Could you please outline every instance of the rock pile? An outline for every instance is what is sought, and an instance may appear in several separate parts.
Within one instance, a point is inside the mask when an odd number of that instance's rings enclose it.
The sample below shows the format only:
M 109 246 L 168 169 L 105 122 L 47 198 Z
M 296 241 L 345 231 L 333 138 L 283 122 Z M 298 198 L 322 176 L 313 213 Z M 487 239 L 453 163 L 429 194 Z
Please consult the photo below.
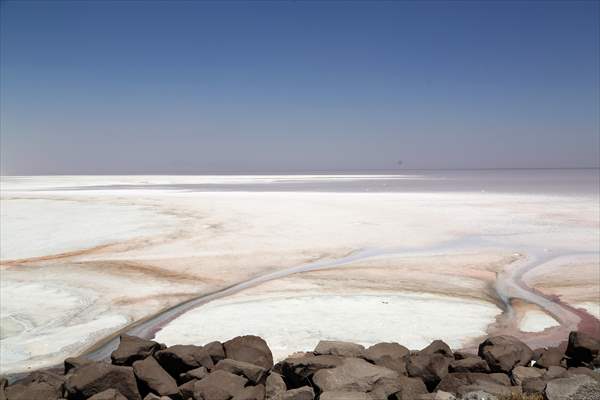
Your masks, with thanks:
M 329 341 L 321 341 L 312 352 L 295 354 L 274 365 L 271 351 L 264 340 L 256 336 L 241 336 L 223 343 L 213 342 L 204 346 L 186 345 L 166 346 L 153 341 L 122 335 L 119 347 L 111 354 L 111 362 L 94 362 L 81 358 L 70 358 L 64 361 L 64 375 L 38 371 L 8 386 L 5 379 L 0 387 L 0 400 L 46 400 L 57 399 L 80 400 L 248 400 L 449 400 L 457 398 L 472 400 L 514 399 L 583 400 L 600 399 L 600 339 L 572 331 L 566 346 L 533 350 L 516 338 L 508 336 L 490 337 L 480 344 L 477 355 L 453 351 L 444 342 L 437 340 L 420 351 L 412 351 L 397 343 L 380 343 L 368 348 L 352 343 Z

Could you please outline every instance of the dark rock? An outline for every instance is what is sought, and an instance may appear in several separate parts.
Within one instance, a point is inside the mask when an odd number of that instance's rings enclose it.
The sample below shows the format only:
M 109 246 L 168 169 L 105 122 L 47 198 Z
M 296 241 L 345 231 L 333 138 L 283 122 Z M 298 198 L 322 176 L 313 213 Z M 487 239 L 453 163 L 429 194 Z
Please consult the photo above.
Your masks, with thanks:
M 255 384 L 259 382 L 263 377 L 267 371 L 266 369 L 256 365 L 246 362 L 229 359 L 225 359 L 218 362 L 212 371 L 218 370 L 222 370 L 238 375 L 242 375 Z
M 436 390 L 441 390 L 462 396 L 469 392 L 482 391 L 498 396 L 509 396 L 512 394 L 517 394 L 521 391 L 520 387 L 511 386 L 510 378 L 507 375 L 499 373 L 486 374 L 482 373 L 451 373 L 444 377 L 436 388 Z
M 179 381 L 183 383 L 187 382 L 191 380 L 198 380 L 203 379 L 207 374 L 208 376 L 208 370 L 204 367 L 199 367 L 188 371 L 179 375 Z
M 516 386 L 521 385 L 524 380 L 529 379 L 540 379 L 544 376 L 544 372 L 540 369 L 531 367 L 517 366 L 512 371 L 512 381 Z
M 406 375 L 406 361 L 410 353 L 407 348 L 397 343 L 379 343 L 370 347 L 363 352 L 363 358 L 375 364 L 376 365 L 385 367 L 395 371 L 402 375 Z
M 254 386 L 248 386 L 242 389 L 237 395 L 232 398 L 232 400 L 265 400 L 265 386 L 261 384 Z
M 226 358 L 247 362 L 269 369 L 273 367 L 273 359 L 271 351 L 264 340 L 257 336 L 247 335 L 249 336 L 239 336 L 224 343 L 223 345 L 225 352 Z
M 281 375 L 272 371 L 266 379 L 265 388 L 265 396 L 267 400 L 275 400 L 280 399 L 283 394 L 287 389 L 286 385 Z
M 569 366 L 577 366 L 591 363 L 600 353 L 600 341 L 599 339 L 580 332 L 573 331 L 569 335 L 568 346 L 565 354 L 569 357 Z
M 549 381 L 546 386 L 545 393 L 548 400 L 566 400 L 571 398 L 581 387 L 586 385 L 588 386 L 597 385 L 596 381 L 588 376 L 584 375 L 577 375 L 566 378 L 561 378 Z
M 183 384 L 178 387 L 178 392 L 181 399 L 184 399 L 193 398 L 195 384 L 199 381 L 197 380 L 191 380 Z
M 64 378 L 58 375 L 46 372 L 34 372 L 22 379 L 6 387 L 4 391 L 8 400 L 52 400 L 62 398 Z
M 391 379 L 397 379 L 399 375 L 394 371 L 384 367 L 374 365 L 360 358 L 345 358 L 340 365 L 334 368 L 318 370 L 314 375 L 312 380 L 321 392 L 330 391 L 362 391 L 364 392 L 371 391 L 376 383 L 382 379 L 388 378 Z
M 538 361 L 541 356 L 547 349 L 545 348 L 537 348 L 532 350 L 532 360 L 537 361 Z
M 544 368 L 546 369 L 552 366 L 561 366 L 561 363 L 565 355 L 562 351 L 555 347 L 551 347 L 541 352 L 540 356 L 536 361 L 534 365 L 535 367 Z
M 211 356 L 208 353 L 203 347 L 191 345 L 175 345 L 163 350 L 156 352 L 154 356 L 162 367 L 173 377 L 177 377 L 181 374 L 190 370 L 204 366 L 209 369 L 214 366 Z
M 171 400 L 171 398 L 166 396 L 159 396 L 152 393 L 149 393 L 145 398 L 144 396 L 144 400 Z M 184 400 L 186 400 L 185 398 Z
M 436 354 L 440 354 L 446 357 L 454 358 L 453 352 L 448 345 L 444 342 L 440 340 L 435 340 L 429 345 L 423 349 L 418 353 L 423 354 L 429 354 L 427 355 Z
M 551 366 L 545 371 L 544 378 L 546 380 L 551 380 L 553 379 L 567 377 L 567 370 L 564 368 L 560 366 Z
M 126 400 L 128 399 L 124 396 L 118 391 L 114 389 L 108 389 L 90 397 L 88 400 Z
M 486 361 L 477 356 L 473 355 L 474 356 L 470 357 L 452 361 L 450 362 L 449 371 L 452 372 L 476 372 L 489 373 L 490 371 L 489 367 Z
M 361 357 L 365 350 L 364 346 L 355 343 L 339 341 L 320 341 L 315 348 L 314 353 L 318 355 L 331 355 L 343 357 Z
M 226 358 L 224 349 L 222 343 L 218 341 L 213 341 L 203 346 L 206 351 L 208 352 L 212 359 L 215 364 L 219 361 Z
M 456 351 L 455 353 L 454 351 L 454 356 L 455 360 L 461 360 L 474 357 L 478 357 L 477 354 L 466 352 Z
M 542 379 L 536 378 L 534 379 L 525 379 L 522 383 L 522 387 L 523 393 L 544 393 L 544 392 L 546 385 L 546 381 Z
M 138 391 L 136 379 L 132 367 L 118 366 L 100 362 L 95 362 L 80 367 L 74 370 L 72 374 L 67 379 L 65 383 L 65 388 L 68 394 L 69 400 L 82 400 L 108 389 L 116 389 L 129 400 L 139 400 L 141 397 Z
M 399 381 L 401 387 L 400 391 L 395 393 L 392 398 L 396 400 L 415 400 L 419 398 L 419 396 L 428 393 L 427 388 L 423 381 L 419 378 L 415 378 L 400 376 Z
M 433 390 L 443 377 L 447 375 L 450 363 L 450 358 L 438 353 L 426 354 L 419 352 L 419 354 L 410 356 L 407 366 L 408 376 L 421 378 L 429 390 Z
M 391 396 L 400 391 L 402 387 L 400 381 L 396 378 L 387 378 L 385 377 L 378 380 L 373 386 L 369 394 L 372 400 L 387 400 Z
M 275 369 L 280 372 L 290 389 L 300 387 L 309 383 L 311 377 L 318 371 L 324 369 L 333 368 L 341 365 L 343 358 L 329 355 L 320 355 L 316 356 L 312 355 L 307 355 L 300 357 L 290 357 L 277 364 Z
M 295 389 L 289 390 L 283 393 L 282 400 L 313 400 L 315 396 L 313 389 L 309 386 L 306 386 Z
M 532 350 L 524 343 L 517 339 L 511 336 L 504 335 L 489 338 L 479 345 L 478 355 L 486 361 L 492 371 L 508 373 L 517 365 L 527 366 L 532 358 L 533 354 Z
M 233 397 L 234 397 L 242 391 L 247 381 L 246 378 L 221 370 L 210 373 L 208 376 L 201 380 L 196 382 L 194 386 L 194 398 L 197 399 L 224 400 L 228 400 Z
M 148 357 L 145 359 L 134 362 L 133 366 L 134 374 L 141 383 L 151 391 L 162 396 L 169 396 L 177 394 L 178 392 L 177 384 L 174 378 L 165 371 L 159 364 L 154 357 Z
M 124 334 L 120 336 L 120 342 L 118 348 L 111 353 L 111 359 L 113 364 L 131 366 L 135 361 L 144 359 L 153 354 L 160 349 L 160 344 L 156 342 L 142 339 L 137 337 Z
M 77 368 L 81 366 L 86 365 L 92 362 L 88 359 L 83 357 L 70 357 L 64 360 L 64 374 L 66 374 L 73 369 Z

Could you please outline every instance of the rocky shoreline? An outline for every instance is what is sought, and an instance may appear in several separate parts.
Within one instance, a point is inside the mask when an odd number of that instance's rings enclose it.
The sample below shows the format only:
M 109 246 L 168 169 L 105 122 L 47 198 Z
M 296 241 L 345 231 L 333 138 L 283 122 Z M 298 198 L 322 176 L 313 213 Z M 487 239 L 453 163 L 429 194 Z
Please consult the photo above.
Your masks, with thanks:
M 0 400 L 254 400 L 450 400 L 457 399 L 480 400 L 526 399 L 535 400 L 600 400 L 600 339 L 580 332 L 571 332 L 568 339 L 557 347 L 533 349 L 512 336 L 489 337 L 479 345 L 478 354 L 452 351 L 443 341 L 437 340 L 419 351 L 411 350 L 397 343 L 379 343 L 368 348 L 349 342 L 321 341 L 312 352 L 295 353 L 284 360 L 274 364 L 271 350 L 262 338 L 255 336 L 240 336 L 225 342 L 212 342 L 203 346 L 187 345 L 169 346 L 132 336 L 121 335 L 119 347 L 111 354 L 111 362 L 94 362 L 81 357 L 64 360 L 64 373 L 37 371 L 9 385 L 3 378 L 0 388 Z

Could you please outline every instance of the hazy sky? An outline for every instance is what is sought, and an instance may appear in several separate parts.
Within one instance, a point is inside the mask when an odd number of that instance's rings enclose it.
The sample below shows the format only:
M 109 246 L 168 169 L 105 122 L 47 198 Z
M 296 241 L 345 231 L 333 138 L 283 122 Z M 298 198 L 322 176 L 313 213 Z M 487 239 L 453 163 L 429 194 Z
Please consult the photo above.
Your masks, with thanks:
M 407 168 L 530 167 L 579 167 L 600 165 L 599 1 L 542 2 L 434 1 L 420 2 L 255 2 L 65 1 L 2 1 L 1 12 L 1 165 L 3 174 L 64 173 L 197 173 L 216 171 L 276 172 L 309 170 L 395 168 L 399 158 Z

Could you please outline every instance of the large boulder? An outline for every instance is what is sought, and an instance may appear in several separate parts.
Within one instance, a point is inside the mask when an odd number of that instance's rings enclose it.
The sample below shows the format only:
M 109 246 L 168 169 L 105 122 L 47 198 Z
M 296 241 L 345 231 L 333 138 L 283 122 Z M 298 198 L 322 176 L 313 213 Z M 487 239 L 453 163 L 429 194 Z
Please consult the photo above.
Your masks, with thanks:
M 221 370 L 211 373 L 203 379 L 195 383 L 194 388 L 194 399 L 228 400 L 240 393 L 244 389 L 247 379 L 243 377 Z
M 179 381 L 183 383 L 188 382 L 192 380 L 198 380 L 202 379 L 206 376 L 208 375 L 208 371 L 206 367 L 199 367 L 194 369 L 193 369 L 179 375 Z
M 143 360 L 136 361 L 133 365 L 134 373 L 138 380 L 147 388 L 151 391 L 162 396 L 171 396 L 178 393 L 178 388 L 175 379 L 164 370 L 159 364 L 154 357 L 150 356 Z
M 75 369 L 65 382 L 65 389 L 70 400 L 84 400 L 93 395 L 109 389 L 116 389 L 129 400 L 138 400 L 142 399 L 139 393 L 135 376 L 132 367 L 118 366 L 100 362 L 94 362 Z
M 510 396 L 521 392 L 520 387 L 515 386 L 511 386 L 511 381 L 507 375 L 499 373 L 486 374 L 482 373 L 450 373 L 442 379 L 436 389 L 452 393 L 456 395 L 462 396 L 470 392 L 482 391 L 497 396 Z
M 448 345 L 444 342 L 440 340 L 434 340 L 431 344 L 426 347 L 419 352 L 421 354 L 440 354 L 446 357 L 454 358 L 453 352 Z
M 375 364 L 376 365 L 385 367 L 395 371 L 402 375 L 406 375 L 406 361 L 410 353 L 407 348 L 397 343 L 391 343 L 385 342 L 376 344 L 363 351 L 363 358 Z
M 569 335 L 568 345 L 566 350 L 566 354 L 569 358 L 568 362 L 570 366 L 586 365 L 592 363 L 592 361 L 600 355 L 600 338 L 594 337 L 585 333 L 573 331 Z
M 315 396 L 314 391 L 310 386 L 304 386 L 299 388 L 286 391 L 282 396 L 282 400 L 313 400 Z
M 451 359 L 439 353 L 426 354 L 420 353 L 410 356 L 407 365 L 408 376 L 421 378 L 430 391 L 439 383 L 441 379 L 447 375 Z
M 556 347 L 551 347 L 540 352 L 539 356 L 536 361 L 534 365 L 536 367 L 542 368 L 546 369 L 552 366 L 562 366 L 562 361 L 565 356 L 563 351 Z
M 310 383 L 310 380 L 315 373 L 320 370 L 334 368 L 338 366 L 343 362 L 343 358 L 329 355 L 318 355 L 316 356 L 311 354 L 298 357 L 289 357 L 276 365 L 274 369 L 282 375 L 287 383 L 291 388 L 304 386 Z
M 214 366 L 211 356 L 208 353 L 203 347 L 191 345 L 175 345 L 156 352 L 154 356 L 162 367 L 173 377 L 177 377 L 181 374 L 190 370 L 204 366 L 209 369 Z
M 262 367 L 266 369 L 271 369 L 273 366 L 273 359 L 271 351 L 265 341 L 261 337 L 250 335 L 245 336 L 240 336 L 223 343 L 226 357 L 235 360 L 251 363 Z
M 600 371 L 596 371 L 589 368 L 583 367 L 575 367 L 567 369 L 566 377 L 576 375 L 586 375 L 600 382 Z
M 255 384 L 259 382 L 263 377 L 267 371 L 267 369 L 261 367 L 250 363 L 229 359 L 226 359 L 219 361 L 213 369 L 213 371 L 218 370 L 223 370 L 238 375 L 242 375 Z
M 160 350 L 160 344 L 156 342 L 124 334 L 120 336 L 120 342 L 118 348 L 111 353 L 112 364 L 119 365 L 131 366 L 135 361 L 144 359 L 154 354 L 156 351 Z
M 486 361 L 479 357 L 474 355 L 471 357 L 450 361 L 449 372 L 476 372 L 489 373 L 490 369 Z
M 384 378 L 395 379 L 399 377 L 398 373 L 387 368 L 374 365 L 360 358 L 345 358 L 338 367 L 327 369 L 322 369 L 316 372 L 313 377 L 314 384 L 319 388 L 321 392 L 330 391 L 359 391 L 366 392 L 371 391 L 376 383 Z
M 233 397 L 232 400 L 265 400 L 265 386 L 261 384 L 254 386 L 247 386 L 244 388 Z
M 124 396 L 118 391 L 114 389 L 108 389 L 104 391 L 96 394 L 90 397 L 88 400 L 127 400 L 125 396 Z
M 272 371 L 267 378 L 265 384 L 265 398 L 268 400 L 279 400 L 287 389 L 286 383 L 284 381 L 281 375 Z
M 197 380 L 191 380 L 179 386 L 178 387 L 179 398 L 187 400 L 188 399 L 193 399 L 194 393 L 195 384 L 199 381 Z
M 35 372 L 5 388 L 5 393 L 7 400 L 52 400 L 61 398 L 63 390 L 63 377 L 51 373 L 43 372 Z
M 525 379 L 521 385 L 523 393 L 527 394 L 528 393 L 535 393 L 539 394 L 544 392 L 546 385 L 546 380 L 538 378 L 533 379 Z
M 543 371 L 538 368 L 520 366 L 516 366 L 512 371 L 512 382 L 516 385 L 522 385 L 523 382 L 528 379 L 541 379 L 544 375 Z
M 343 357 L 361 357 L 365 350 L 364 346 L 355 343 L 339 341 L 329 341 L 323 340 L 318 343 L 314 351 L 315 354 L 320 355 L 331 355 Z
M 600 392 L 600 385 L 591 377 L 584 375 L 577 375 L 566 378 L 561 378 L 549 381 L 546 385 L 545 394 L 548 400 L 570 400 L 583 386 L 592 387 L 596 386 L 599 394 Z
M 393 398 L 396 400 L 414 400 L 418 399 L 422 395 L 428 393 L 427 388 L 423 381 L 419 378 L 415 378 L 400 376 L 399 381 L 400 387 L 400 391 L 396 392 Z
M 93 362 L 93 361 L 83 357 L 70 357 L 66 359 L 65 359 L 63 363 L 64 367 L 64 374 L 66 374 L 70 371 L 81 366 L 89 364 Z
M 478 355 L 487 362 L 492 371 L 499 372 L 508 373 L 515 367 L 519 365 L 523 366 L 527 366 L 531 360 L 533 355 L 532 351 L 527 345 L 516 338 L 506 335 L 502 335 L 489 338 L 479 345 Z

